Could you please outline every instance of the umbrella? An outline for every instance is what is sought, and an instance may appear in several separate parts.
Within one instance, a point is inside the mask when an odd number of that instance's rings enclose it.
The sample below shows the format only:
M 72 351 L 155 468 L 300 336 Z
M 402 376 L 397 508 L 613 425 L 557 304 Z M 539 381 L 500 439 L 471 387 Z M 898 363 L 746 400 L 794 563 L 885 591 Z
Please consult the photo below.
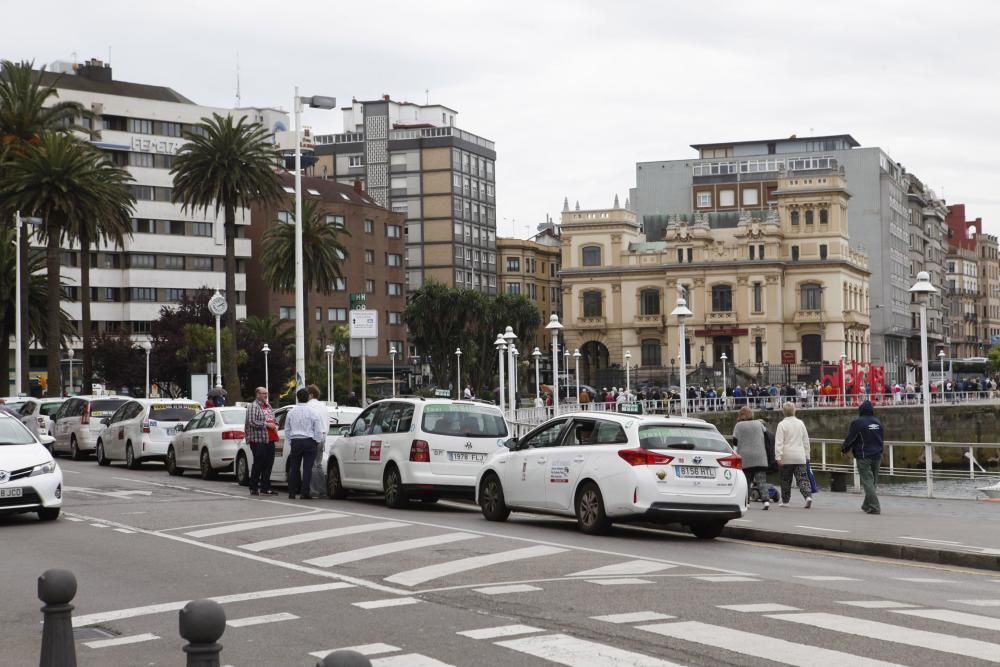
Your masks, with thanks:
M 227 393 L 225 389 L 221 387 L 214 387 L 207 392 L 207 397 L 213 398 L 218 397 L 227 398 Z

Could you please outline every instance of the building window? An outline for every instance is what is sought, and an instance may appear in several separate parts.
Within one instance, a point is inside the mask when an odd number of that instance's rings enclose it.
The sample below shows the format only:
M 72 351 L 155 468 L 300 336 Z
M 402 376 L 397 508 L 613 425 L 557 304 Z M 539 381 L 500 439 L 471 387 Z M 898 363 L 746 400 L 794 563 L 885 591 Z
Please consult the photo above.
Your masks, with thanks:
M 328 321 L 334 321 L 341 322 L 347 320 L 347 309 L 343 308 L 328 308 Z
M 292 224 L 294 220 L 293 216 L 291 211 L 283 210 L 277 213 L 277 221 L 282 224 Z
M 791 253 L 792 261 L 798 261 L 799 259 L 799 248 L 797 245 L 793 245 L 792 247 L 791 245 Z
M 506 286 L 506 293 L 510 295 L 519 295 L 521 292 L 521 287 L 520 283 L 514 282 L 508 282 Z
M 750 244 L 749 249 L 749 259 L 754 261 L 755 257 L 755 246 Z
M 752 288 L 752 305 L 754 314 L 763 312 L 763 285 L 759 282 L 754 282 Z
M 727 285 L 712 286 L 712 308 L 713 312 L 732 312 L 732 288 Z
M 828 224 L 828 209 L 820 209 L 819 214 L 819 222 L 821 225 Z
M 828 246 L 825 244 L 819 244 L 819 251 L 820 259 L 826 260 L 828 256 Z
M 641 344 L 641 365 L 645 367 L 657 367 L 661 366 L 661 348 L 660 341 L 655 339 L 644 339 Z
M 335 278 L 332 286 L 334 291 L 346 291 L 347 287 L 347 283 L 345 278 Z
M 582 248 L 582 266 L 600 266 L 602 262 L 601 258 L 602 250 L 600 246 L 589 246 Z
M 721 190 L 719 193 L 719 207 L 731 207 L 735 206 L 735 190 Z
M 659 290 L 653 289 L 645 289 L 640 292 L 640 314 L 646 316 L 660 314 L 660 294 Z
M 587 291 L 582 294 L 583 302 L 583 317 L 602 317 L 602 296 L 601 292 L 595 291 Z
M 520 258 L 516 257 L 507 257 L 506 260 L 506 272 L 520 272 Z
M 698 192 L 696 195 L 696 208 L 710 208 L 712 205 L 712 192 Z
M 168 269 L 175 269 L 184 270 L 184 257 L 180 256 L 161 256 L 161 268 Z
M 166 301 L 173 302 L 179 302 L 184 298 L 185 294 L 185 289 L 177 288 L 166 288 Z
M 795 226 L 799 226 L 799 211 L 792 211 L 790 215 L 790 219 L 791 225 Z
M 279 319 L 286 320 L 295 320 L 295 307 L 289 307 L 283 306 L 279 308 Z
M 693 261 L 693 248 L 689 247 L 686 249 L 687 263 L 692 263 Z
M 365 293 L 375 293 L 375 281 L 370 279 L 365 279 Z
M 398 325 L 402 324 L 402 313 L 394 311 L 387 311 L 387 324 L 392 325 Z
M 190 232 L 192 236 L 204 237 L 208 237 L 212 236 L 212 223 L 196 223 L 190 223 Z
M 212 271 L 212 257 L 189 257 L 189 270 Z
M 393 267 L 398 267 L 402 265 L 402 255 L 394 253 L 387 253 L 386 258 L 386 262 L 388 266 Z
M 758 247 L 758 255 L 759 259 L 763 260 L 765 257 L 765 245 L 761 243 Z
M 763 344 L 762 337 L 756 336 L 754 340 L 755 363 L 759 364 L 763 363 Z
M 321 307 L 315 307 L 315 320 L 318 321 L 322 321 L 322 311 Z
M 679 248 L 677 250 L 677 262 L 679 263 L 683 263 L 684 253 L 683 254 L 683 249 Z
M 402 283 L 388 282 L 387 285 L 387 294 L 390 296 L 402 296 Z
M 757 188 L 747 188 L 742 191 L 742 202 L 744 206 L 756 206 L 759 202 L 759 194 Z
M 800 310 L 807 311 L 816 311 L 822 309 L 821 296 L 821 286 L 817 284 L 806 284 L 801 286 L 800 291 Z
M 342 229 L 346 227 L 344 215 L 337 215 L 327 214 L 325 219 L 327 225 L 331 225 Z
M 364 166 L 363 155 L 357 154 L 359 155 L 352 155 L 348 156 L 349 160 L 348 167 L 360 167 Z
M 397 225 L 387 224 L 386 227 L 386 234 L 388 238 L 401 238 L 402 233 L 401 226 Z
M 374 221 L 365 219 L 364 224 L 364 232 L 367 234 L 374 234 Z
M 130 300 L 134 302 L 142 301 L 147 302 L 156 301 L 156 288 L 145 288 L 133 287 L 130 292 L 131 296 Z
M 365 253 L 365 264 L 374 264 L 374 251 L 366 248 Z
M 805 211 L 805 225 L 814 225 L 814 214 L 813 210 L 809 209 Z

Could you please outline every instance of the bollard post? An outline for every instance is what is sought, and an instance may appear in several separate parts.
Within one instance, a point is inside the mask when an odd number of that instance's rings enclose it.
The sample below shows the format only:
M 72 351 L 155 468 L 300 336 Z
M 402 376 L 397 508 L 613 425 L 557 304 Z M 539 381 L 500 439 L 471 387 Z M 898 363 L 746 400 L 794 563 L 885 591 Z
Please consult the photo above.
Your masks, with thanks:
M 46 604 L 41 609 L 44 615 L 42 640 L 39 667 L 77 667 L 71 615 L 74 606 L 70 604 L 77 592 L 77 582 L 71 571 L 59 569 L 51 569 L 44 572 L 38 579 L 38 598 Z
M 318 662 L 316 667 L 372 667 L 371 661 L 365 656 L 358 651 L 345 649 L 343 650 L 338 650 L 328 654 L 322 660 Z
M 226 623 L 225 613 L 221 605 L 213 600 L 203 599 L 188 602 L 179 614 L 179 634 L 189 643 L 182 648 L 187 655 L 186 667 L 220 667 L 220 654 L 223 648 L 221 644 L 217 643 L 225 631 Z

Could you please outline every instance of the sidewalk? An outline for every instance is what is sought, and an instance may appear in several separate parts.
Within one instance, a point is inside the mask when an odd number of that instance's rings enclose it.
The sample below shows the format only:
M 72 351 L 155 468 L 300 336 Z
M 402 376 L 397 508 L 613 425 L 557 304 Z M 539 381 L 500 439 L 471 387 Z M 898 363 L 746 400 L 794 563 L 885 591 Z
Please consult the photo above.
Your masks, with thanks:
M 862 495 L 854 493 L 836 493 L 824 490 L 815 494 L 812 509 L 804 509 L 801 495 L 793 487 L 791 504 L 783 508 L 772 502 L 769 511 L 761 511 L 761 503 L 752 503 L 743 519 L 731 521 L 724 531 L 723 536 L 739 539 L 907 560 L 995 570 L 1000 570 L 1000 502 L 920 498 L 897 496 L 880 496 L 881 515 L 868 515 L 861 511 Z

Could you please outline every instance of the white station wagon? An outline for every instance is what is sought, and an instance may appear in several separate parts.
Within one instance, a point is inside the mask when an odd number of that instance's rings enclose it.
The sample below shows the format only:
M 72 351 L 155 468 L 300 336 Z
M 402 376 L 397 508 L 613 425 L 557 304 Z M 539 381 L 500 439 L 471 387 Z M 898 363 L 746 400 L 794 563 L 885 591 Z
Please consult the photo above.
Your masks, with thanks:
M 106 466 L 115 460 L 124 460 L 128 468 L 137 469 L 146 460 L 164 461 L 171 441 L 180 427 L 187 423 L 201 408 L 198 403 L 183 399 L 134 399 L 127 402 L 101 422 L 107 425 L 98 438 L 96 457 L 98 465 Z

